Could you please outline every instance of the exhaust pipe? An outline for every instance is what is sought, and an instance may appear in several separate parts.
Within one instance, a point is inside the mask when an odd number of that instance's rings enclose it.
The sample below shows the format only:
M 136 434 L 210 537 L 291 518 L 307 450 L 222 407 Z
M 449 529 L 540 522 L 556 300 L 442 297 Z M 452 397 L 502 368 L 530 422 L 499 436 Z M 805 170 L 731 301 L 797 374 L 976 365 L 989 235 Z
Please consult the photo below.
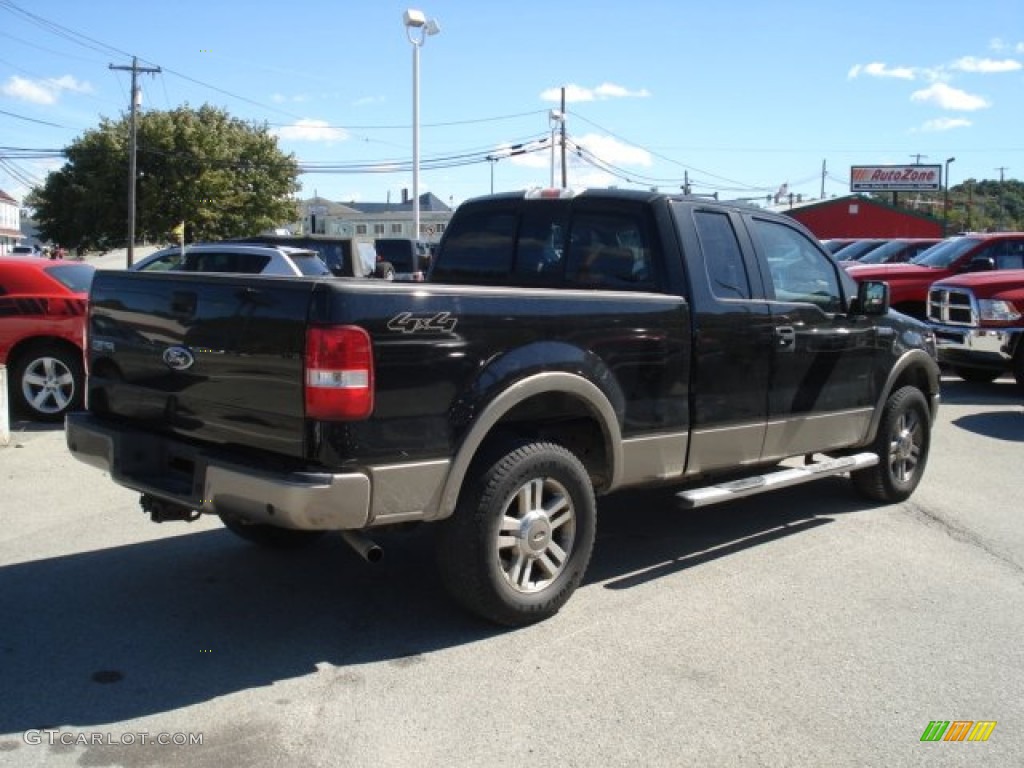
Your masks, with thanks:
M 381 547 L 364 535 L 356 531 L 352 531 L 342 530 L 340 533 L 344 541 L 365 560 L 370 563 L 377 563 L 383 558 L 383 551 Z

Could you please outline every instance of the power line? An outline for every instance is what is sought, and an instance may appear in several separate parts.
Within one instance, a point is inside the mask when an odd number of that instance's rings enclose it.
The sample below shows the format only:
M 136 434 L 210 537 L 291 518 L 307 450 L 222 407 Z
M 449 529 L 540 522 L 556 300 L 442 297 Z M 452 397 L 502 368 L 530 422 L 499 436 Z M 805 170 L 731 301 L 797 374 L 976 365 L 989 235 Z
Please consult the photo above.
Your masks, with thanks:
M 2 110 L 0 110 L 0 114 L 33 123 L 44 125 L 51 127 L 71 130 L 66 126 L 57 124 L 20 115 Z

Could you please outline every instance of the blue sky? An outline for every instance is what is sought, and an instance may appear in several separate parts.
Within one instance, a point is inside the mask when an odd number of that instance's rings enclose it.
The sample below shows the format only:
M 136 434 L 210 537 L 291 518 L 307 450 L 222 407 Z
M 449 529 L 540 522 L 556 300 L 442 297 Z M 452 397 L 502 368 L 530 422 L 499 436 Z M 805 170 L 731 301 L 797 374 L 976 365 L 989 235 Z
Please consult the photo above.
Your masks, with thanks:
M 821 196 L 823 162 L 825 196 L 847 194 L 851 164 L 950 164 L 951 185 L 973 179 L 1024 178 L 1024 9 L 1023 0 L 891 0 L 698 3 L 681 0 L 519 0 L 515 4 L 464 0 L 426 0 L 417 7 L 440 24 L 441 34 L 428 38 L 420 54 L 421 189 L 452 203 L 494 191 L 549 184 L 551 113 L 565 87 L 570 185 L 677 189 L 687 177 L 694 192 L 719 192 L 724 198 L 763 197 L 784 185 L 808 199 Z M 397 200 L 411 185 L 412 49 L 401 20 L 408 3 L 385 0 L 219 1 L 130 2 L 126 0 L 0 0 L 0 188 L 17 198 L 61 161 L 29 158 L 9 149 L 58 149 L 97 125 L 101 116 L 116 118 L 129 108 L 130 75 L 108 65 L 130 66 L 132 54 L 161 74 L 140 76 L 144 110 L 211 103 L 242 119 L 270 123 L 284 152 L 332 172 L 303 174 L 301 196 L 321 195 L 341 202 Z

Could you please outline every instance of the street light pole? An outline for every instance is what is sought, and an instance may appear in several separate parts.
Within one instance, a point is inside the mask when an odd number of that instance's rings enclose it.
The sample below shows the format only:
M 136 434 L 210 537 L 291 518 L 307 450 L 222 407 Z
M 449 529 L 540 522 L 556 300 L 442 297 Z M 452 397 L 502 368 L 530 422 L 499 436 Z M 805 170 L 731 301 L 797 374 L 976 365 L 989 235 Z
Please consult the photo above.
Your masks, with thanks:
M 434 19 L 428 20 L 420 10 L 408 9 L 403 13 L 403 22 L 407 33 L 407 37 L 413 48 L 413 192 L 413 207 L 414 239 L 420 240 L 420 209 L 419 186 L 420 148 L 419 129 L 419 53 L 428 35 L 434 35 L 440 33 L 440 27 Z
M 555 188 L 556 142 L 556 131 L 564 122 L 564 113 L 558 110 L 549 110 L 549 120 L 551 131 L 551 160 L 550 187 Z
M 943 237 L 948 236 L 949 196 L 949 165 L 957 159 L 954 156 L 946 159 L 945 164 L 944 187 L 943 227 Z

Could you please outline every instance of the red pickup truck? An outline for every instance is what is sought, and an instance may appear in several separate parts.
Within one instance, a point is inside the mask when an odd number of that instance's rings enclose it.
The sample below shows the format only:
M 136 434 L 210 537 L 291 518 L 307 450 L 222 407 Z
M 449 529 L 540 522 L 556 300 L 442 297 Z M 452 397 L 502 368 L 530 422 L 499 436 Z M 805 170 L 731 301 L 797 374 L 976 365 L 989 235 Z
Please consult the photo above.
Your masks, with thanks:
M 940 362 L 950 365 L 961 378 L 968 381 L 990 382 L 1006 372 L 1012 372 L 1020 386 L 1024 387 L 1024 298 L 1024 269 L 961 275 L 934 283 L 929 292 L 927 308 L 928 321 L 936 335 Z
M 925 319 L 928 290 L 934 282 L 963 273 L 1024 268 L 1024 232 L 1004 232 L 1000 233 L 972 234 L 951 238 L 929 249 L 910 264 L 851 265 L 846 272 L 858 282 L 866 280 L 886 281 L 890 286 L 891 304 L 894 309 L 920 319 Z

